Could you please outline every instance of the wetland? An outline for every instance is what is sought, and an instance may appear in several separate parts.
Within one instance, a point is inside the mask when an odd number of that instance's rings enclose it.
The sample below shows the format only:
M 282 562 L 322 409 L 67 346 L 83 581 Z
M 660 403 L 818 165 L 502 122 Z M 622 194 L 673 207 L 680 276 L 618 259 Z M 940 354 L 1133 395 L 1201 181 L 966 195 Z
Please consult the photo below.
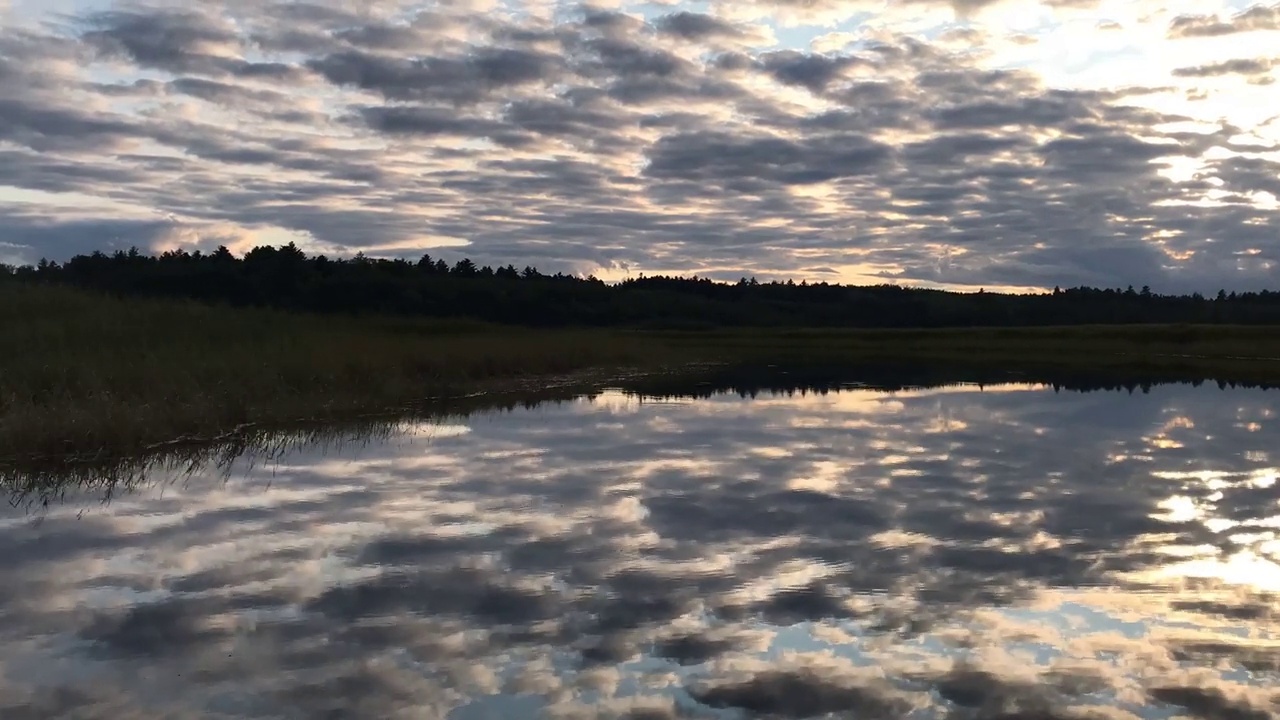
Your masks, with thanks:
M 236 438 L 235 442 L 76 469 L 9 470 L 9 503 L 0 514 L 0 716 L 7 718 L 644 718 L 1271 718 L 1280 710 L 1280 547 L 1279 392 L 1238 383 L 1086 380 L 1074 375 L 987 373 L 893 363 L 871 368 L 762 367 L 750 373 L 712 369 L 698 377 L 654 376 L 436 415 Z

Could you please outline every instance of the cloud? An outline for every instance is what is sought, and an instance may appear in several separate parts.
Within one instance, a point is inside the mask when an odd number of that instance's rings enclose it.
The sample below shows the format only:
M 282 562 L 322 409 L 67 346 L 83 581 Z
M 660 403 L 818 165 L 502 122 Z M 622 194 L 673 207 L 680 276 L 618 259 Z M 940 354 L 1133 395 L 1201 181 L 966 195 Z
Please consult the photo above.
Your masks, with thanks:
M 670 34 L 689 40 L 703 40 L 720 37 L 727 38 L 739 38 L 745 34 L 738 26 L 706 14 L 686 12 L 679 12 L 663 16 L 656 21 L 655 25 L 659 32 Z
M 805 143 L 774 137 L 755 138 L 708 132 L 665 136 L 651 150 L 647 174 L 656 177 L 722 184 L 738 181 L 749 183 L 754 180 L 790 184 L 804 184 L 822 182 L 844 177 L 870 174 L 890 156 L 890 149 L 865 137 L 854 135 L 836 135 Z
M 478 118 L 459 117 L 456 111 L 440 108 L 405 106 L 361 107 L 358 112 L 368 126 L 376 131 L 390 135 L 404 134 L 427 135 L 452 135 L 462 137 L 488 137 L 501 134 L 508 127 L 500 123 Z
M 287 79 L 295 74 L 295 69 L 286 64 L 249 62 L 242 58 L 243 41 L 231 25 L 219 19 L 195 12 L 166 10 L 153 12 L 114 11 L 90 15 L 85 22 L 90 28 L 79 37 L 83 43 L 107 57 L 129 59 L 140 67 L 179 73 L 211 75 L 231 75 L 246 78 L 260 78 Z
M 1179 77 L 1193 77 L 1200 78 L 1227 75 L 1248 75 L 1253 76 L 1266 74 L 1278 64 L 1275 60 L 1264 58 L 1250 58 L 1225 61 L 1198 66 L 1177 68 L 1172 71 L 1173 75 Z
M 768 672 L 762 673 L 741 684 L 723 684 L 697 690 L 692 694 L 696 700 L 714 708 L 738 708 L 754 715 L 789 718 L 805 718 L 843 711 L 852 711 L 861 717 L 876 718 L 888 718 L 899 717 L 910 709 L 910 704 L 894 697 L 892 692 L 886 689 L 870 688 L 844 682 L 839 678 L 827 678 L 816 672 Z
M 105 54 L 125 57 L 144 67 L 183 72 L 214 70 L 238 48 L 238 38 L 232 28 L 207 16 L 192 12 L 139 12 L 117 11 L 90 16 L 87 21 L 92 28 L 80 36 L 88 45 Z
M 1170 52 L 1161 83 L 1119 78 L 1105 86 L 1054 86 L 1046 62 L 1065 37 L 1037 34 L 1035 44 L 1019 44 L 1029 28 L 1000 28 L 985 2 L 916 4 L 909 22 L 877 5 L 797 1 L 645 14 L 628 5 L 525 14 L 477 3 L 447 3 L 427 9 L 393 3 L 358 11 L 333 3 L 244 2 L 216 13 L 148 3 L 0 30 L 0 141 L 5 158 L 0 196 L 22 258 L 60 258 L 97 240 L 57 240 L 97 224 L 132 245 L 170 247 L 188 235 L 159 232 L 156 217 L 206 234 L 295 241 L 312 250 L 412 255 L 445 245 L 442 255 L 616 277 L 627 271 L 696 273 L 713 277 L 759 276 L 1017 288 L 1083 284 L 1151 285 L 1157 291 L 1273 286 L 1280 268 L 1260 243 L 1279 223 L 1265 170 L 1240 171 L 1280 142 L 1273 129 L 1220 110 L 1223 95 L 1252 92 L 1273 79 L 1270 58 Z M 777 22 L 778 17 L 824 18 L 831 14 L 865 19 L 828 37 Z M 965 25 L 914 26 L 926 7 L 965 13 Z M 1099 20 L 1087 4 L 1055 3 L 1045 17 L 1081 17 L 1091 32 Z M 1181 100 L 1189 80 L 1205 86 L 1201 110 Z M 1230 21 L 1257 24 L 1266 9 L 1254 8 Z M 88 195 L 97 210 L 65 214 Z M 1125 27 L 1144 27 L 1138 18 L 1121 15 Z M 1214 84 L 1233 73 L 1248 83 Z
M 122 219 L 118 220 L 91 218 L 52 220 L 45 217 L 14 213 L 3 213 L 2 217 L 8 229 L 7 240 L 16 250 L 19 262 L 32 263 L 40 258 L 31 256 L 29 248 L 39 247 L 46 255 L 68 257 L 77 254 L 85 254 L 100 250 L 106 252 L 128 249 L 133 246 L 146 246 L 166 231 L 166 223 L 161 219 Z M 61 175 L 55 173 L 55 178 L 61 180 Z
M 433 57 L 411 60 L 386 57 L 353 50 L 329 55 L 309 61 L 308 66 L 336 85 L 347 85 L 375 91 L 390 99 L 406 100 L 411 99 L 443 101 L 461 104 L 477 102 L 499 88 L 536 83 L 545 84 L 555 79 L 558 63 L 555 57 L 527 50 L 493 48 L 463 58 Z
M 134 126 L 128 122 L 78 111 L 74 109 L 38 104 L 16 99 L 0 99 L 0 120 L 4 126 L 0 133 L 0 139 L 36 150 L 49 150 L 72 147 L 79 149 L 101 148 L 104 144 L 108 145 L 121 136 L 134 134 Z
M 1169 36 L 1174 38 L 1215 37 L 1255 31 L 1280 30 L 1280 5 L 1259 5 L 1252 5 L 1247 9 L 1225 20 L 1219 15 L 1182 15 L 1177 17 L 1170 23 Z
M 833 82 L 840 78 L 845 70 L 860 63 L 860 58 L 837 55 L 819 55 L 807 54 L 794 51 L 778 51 L 764 54 L 760 61 L 762 69 L 783 84 L 802 86 L 816 93 L 820 92 Z

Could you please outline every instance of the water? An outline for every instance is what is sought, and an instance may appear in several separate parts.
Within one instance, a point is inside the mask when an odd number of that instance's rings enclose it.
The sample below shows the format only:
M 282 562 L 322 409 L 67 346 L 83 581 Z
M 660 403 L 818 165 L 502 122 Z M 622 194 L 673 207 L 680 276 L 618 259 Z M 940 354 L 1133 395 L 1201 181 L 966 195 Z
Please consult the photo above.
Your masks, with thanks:
M 131 488 L 73 490 L 46 504 L 18 495 L 0 518 L 0 718 L 630 718 L 1208 718 L 1263 719 L 1280 714 L 1280 567 L 1279 392 L 1208 385 L 1156 385 L 1148 391 L 1058 392 L 1040 385 L 956 386 L 888 392 L 853 387 L 829 392 L 643 399 L 613 391 L 588 399 L 406 427 L 391 437 L 346 447 L 303 447 L 269 461 L 203 469 L 178 480 L 158 475 Z

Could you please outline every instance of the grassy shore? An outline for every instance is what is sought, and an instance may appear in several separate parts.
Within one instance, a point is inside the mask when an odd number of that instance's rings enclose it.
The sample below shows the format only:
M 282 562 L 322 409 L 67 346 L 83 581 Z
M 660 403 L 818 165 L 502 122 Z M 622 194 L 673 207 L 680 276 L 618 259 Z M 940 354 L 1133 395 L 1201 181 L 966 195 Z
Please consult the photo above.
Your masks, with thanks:
M 581 331 L 542 332 L 453 322 L 303 316 L 268 310 L 237 310 L 174 302 L 107 298 L 69 289 L 0 285 L 0 331 L 12 352 L 0 353 L 0 458 L 54 456 L 67 453 L 130 452 L 182 437 L 214 437 L 244 425 L 334 419 L 404 407 L 436 398 L 518 386 L 542 378 L 666 359 L 639 340 Z
M 1131 371 L 1143 369 L 1260 382 L 1280 382 L 1280 331 L 1274 328 L 1172 326 L 882 331 L 788 330 L 736 330 L 697 332 L 517 329 L 454 321 L 317 317 L 273 311 L 218 308 L 186 303 L 109 298 L 69 289 L 0 283 L 0 333 L 6 351 L 0 353 L 0 466 L 67 458 L 118 457 L 228 436 L 247 429 L 465 408 L 497 398 L 519 396 L 546 386 L 549 380 L 584 387 L 618 372 L 677 368 L 696 362 L 816 362 L 850 364 L 895 358 L 1014 368 L 1074 367 Z

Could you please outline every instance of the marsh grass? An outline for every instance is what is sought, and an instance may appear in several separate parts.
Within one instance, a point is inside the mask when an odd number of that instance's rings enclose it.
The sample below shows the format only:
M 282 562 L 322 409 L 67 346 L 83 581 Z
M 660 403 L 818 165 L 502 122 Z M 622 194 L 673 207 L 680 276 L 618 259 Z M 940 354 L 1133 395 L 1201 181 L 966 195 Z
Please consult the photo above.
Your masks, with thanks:
M 694 332 L 510 328 L 463 321 L 317 316 L 209 306 L 173 301 L 110 298 L 73 289 L 0 283 L 0 468 L 72 468 L 242 441 L 262 431 L 465 411 L 549 393 L 585 391 L 627 368 L 649 371 L 705 362 L 728 364 L 747 362 L 856 364 L 870 361 L 919 360 L 985 369 L 1077 368 L 1132 373 L 1136 371 L 1272 383 L 1280 380 L 1280 332 L 1270 327 L 1194 326 L 1090 326 L 1020 329 L 998 328 L 876 331 L 735 329 Z
M 216 442 L 175 444 L 161 451 L 127 455 L 74 458 L 65 456 L 58 462 L 31 463 L 24 465 L 0 465 L 0 485 L 7 494 L 10 504 L 30 508 L 67 500 L 72 493 L 90 500 L 94 503 L 109 503 L 117 494 L 133 492 L 140 487 L 182 482 L 201 472 L 229 478 L 237 468 L 244 471 L 260 465 L 269 466 L 304 448 L 328 453 L 385 440 L 403 432 L 407 422 L 403 419 L 371 418 L 323 426 L 264 429 L 254 428 L 231 434 Z
M 623 367 L 656 358 L 643 340 L 581 331 L 533 331 L 454 322 L 407 321 L 381 318 L 313 317 L 266 310 L 236 310 L 185 303 L 108 298 L 62 288 L 0 285 L 0 336 L 9 351 L 0 353 L 0 460 L 103 453 L 126 454 L 182 438 L 213 439 L 245 426 L 333 420 L 430 404 L 452 396 L 519 387 L 522 382 L 603 367 Z

